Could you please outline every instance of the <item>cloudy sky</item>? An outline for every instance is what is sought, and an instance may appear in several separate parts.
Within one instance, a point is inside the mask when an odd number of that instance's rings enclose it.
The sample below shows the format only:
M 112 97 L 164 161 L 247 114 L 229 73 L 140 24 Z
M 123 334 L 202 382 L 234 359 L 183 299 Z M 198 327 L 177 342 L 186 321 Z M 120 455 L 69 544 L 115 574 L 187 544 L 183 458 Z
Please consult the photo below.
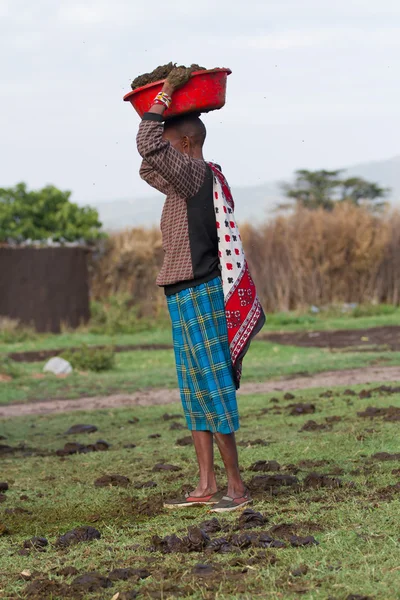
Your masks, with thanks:
M 134 143 L 139 119 L 130 105 L 121 101 L 133 77 L 171 60 L 186 64 L 194 62 L 210 67 L 229 66 L 233 72 L 228 81 L 227 105 L 223 110 L 204 117 L 209 131 L 206 156 L 221 163 L 232 185 L 244 185 L 285 178 L 296 169 L 346 166 L 367 160 L 384 159 L 400 154 L 400 76 L 400 3 L 396 0 L 249 0 L 245 2 L 202 0 L 201 4 L 180 0 L 141 2 L 133 0 L 0 0 L 0 186 L 8 186 L 23 180 L 34 188 L 49 183 L 72 190 L 75 201 L 88 202 L 130 197 L 151 193 L 137 175 L 139 162 Z

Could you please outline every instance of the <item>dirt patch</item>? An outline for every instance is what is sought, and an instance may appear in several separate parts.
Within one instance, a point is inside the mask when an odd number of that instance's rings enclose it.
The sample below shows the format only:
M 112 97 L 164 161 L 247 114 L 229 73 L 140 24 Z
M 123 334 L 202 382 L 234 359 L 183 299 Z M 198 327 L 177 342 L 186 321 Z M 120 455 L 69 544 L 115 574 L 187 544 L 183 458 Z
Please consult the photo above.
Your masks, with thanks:
M 41 362 L 53 357 L 61 355 L 67 350 L 72 352 L 76 352 L 80 349 L 77 347 L 73 347 L 71 348 L 62 348 L 36 351 L 32 351 L 9 353 L 7 356 L 11 359 L 17 362 L 26 362 L 30 363 L 35 362 Z M 128 352 L 152 350 L 168 350 L 172 349 L 172 344 L 142 344 L 140 345 L 123 345 L 113 346 L 113 350 L 118 353 L 123 352 Z M 94 345 L 89 347 L 96 350 L 103 350 L 108 348 L 107 346 L 99 345 Z
M 130 406 L 140 406 L 163 405 L 180 402 L 179 390 L 173 389 L 148 389 L 129 394 L 122 394 L 92 397 L 85 397 L 75 400 L 54 400 L 23 404 L 12 404 L 0 407 L 0 417 L 7 418 L 28 415 L 67 412 L 78 410 L 94 410 Z M 244 395 L 248 394 L 269 393 L 278 391 L 283 392 L 287 390 L 307 389 L 321 387 L 348 386 L 376 382 L 392 382 L 400 379 L 400 366 L 393 367 L 376 367 L 322 372 L 311 377 L 292 377 L 258 383 L 247 383 L 242 385 L 239 393 Z
M 280 344 L 304 347 L 314 347 L 338 349 L 357 349 L 357 351 L 369 351 L 385 349 L 389 351 L 400 351 L 400 326 L 383 326 L 365 329 L 324 331 L 289 333 L 267 333 L 263 334 L 257 339 L 262 339 Z

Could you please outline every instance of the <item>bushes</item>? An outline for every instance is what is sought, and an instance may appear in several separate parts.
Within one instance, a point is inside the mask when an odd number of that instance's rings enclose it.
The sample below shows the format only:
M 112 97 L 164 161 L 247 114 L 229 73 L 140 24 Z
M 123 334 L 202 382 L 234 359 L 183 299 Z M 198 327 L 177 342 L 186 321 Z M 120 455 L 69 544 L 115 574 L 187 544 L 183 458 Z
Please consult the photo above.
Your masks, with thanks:
M 74 369 L 82 371 L 93 371 L 97 372 L 114 369 L 115 363 L 115 353 L 113 348 L 91 348 L 83 344 L 79 350 L 67 350 L 60 356 L 71 364 Z
M 138 307 L 134 306 L 134 300 L 129 294 L 123 293 L 118 295 L 109 297 L 102 301 L 91 301 L 91 318 L 87 328 L 90 333 L 113 335 L 121 333 L 134 333 L 147 330 L 151 328 L 152 324 L 149 318 L 144 317 L 138 318 Z
M 165 309 L 163 290 L 157 287 L 155 281 L 163 259 L 163 252 L 161 244 L 161 235 L 158 229 L 140 229 L 136 228 L 111 235 L 104 243 L 102 249 L 93 257 L 91 267 L 91 294 L 94 301 L 118 295 L 124 295 L 130 299 L 131 303 L 130 309 L 134 305 L 138 317 L 158 318 Z
M 0 375 L 5 375 L 13 378 L 21 376 L 21 370 L 18 364 L 14 361 L 6 356 L 0 354 Z
M 34 329 L 25 325 L 23 325 L 17 320 L 9 318 L 4 316 L 0 316 L 0 343 L 10 344 L 22 342 L 35 339 L 37 335 Z
M 246 226 L 241 229 L 246 253 L 263 305 L 267 312 L 285 311 L 307 307 L 311 305 L 321 306 L 354 302 L 361 304 L 385 302 L 389 304 L 399 303 L 400 267 L 400 236 L 396 233 L 400 227 L 400 215 L 378 217 L 364 209 L 346 204 L 336 206 L 332 212 L 299 210 L 288 216 L 280 216 L 260 227 Z
M 242 225 L 241 232 L 246 254 L 265 310 L 270 313 L 303 310 L 312 305 L 320 307 L 352 303 L 370 305 L 382 303 L 396 305 L 400 304 L 400 213 L 374 215 L 366 209 L 344 203 L 335 207 L 332 212 L 301 209 L 287 216 L 280 216 L 259 226 Z M 156 319 L 165 314 L 165 303 L 162 290 L 157 289 L 155 280 L 162 261 L 161 234 L 156 230 L 133 229 L 112 235 L 94 261 L 92 268 L 92 295 L 97 300 L 122 293 L 128 295 L 133 304 L 135 317 Z

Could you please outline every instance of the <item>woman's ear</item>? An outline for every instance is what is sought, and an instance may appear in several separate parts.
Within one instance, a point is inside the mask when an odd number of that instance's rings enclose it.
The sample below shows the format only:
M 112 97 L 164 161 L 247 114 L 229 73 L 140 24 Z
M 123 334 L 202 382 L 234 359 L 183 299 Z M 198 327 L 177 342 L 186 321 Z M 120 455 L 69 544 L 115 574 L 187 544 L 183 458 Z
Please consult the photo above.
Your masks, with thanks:
M 186 154 L 190 154 L 191 146 L 190 139 L 188 136 L 184 136 L 181 141 L 182 148 L 184 153 Z

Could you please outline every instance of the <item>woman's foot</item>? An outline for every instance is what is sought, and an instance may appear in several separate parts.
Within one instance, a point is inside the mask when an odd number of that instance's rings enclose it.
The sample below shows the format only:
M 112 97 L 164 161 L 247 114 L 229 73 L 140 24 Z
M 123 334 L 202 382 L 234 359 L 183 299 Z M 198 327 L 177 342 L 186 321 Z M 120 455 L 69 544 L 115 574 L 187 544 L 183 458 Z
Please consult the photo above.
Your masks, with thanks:
M 175 500 L 168 500 L 163 504 L 164 508 L 173 509 L 178 508 L 182 508 L 201 505 L 212 506 L 216 504 L 220 501 L 223 496 L 223 492 L 216 492 L 216 493 L 200 496 L 194 495 L 187 493 L 182 497 Z
M 211 510 L 211 512 L 219 512 L 217 513 L 225 512 L 229 512 L 234 511 L 240 509 L 245 506 L 252 503 L 252 499 L 248 490 L 246 489 L 243 495 L 239 497 L 223 496 L 220 501 L 215 504 Z

